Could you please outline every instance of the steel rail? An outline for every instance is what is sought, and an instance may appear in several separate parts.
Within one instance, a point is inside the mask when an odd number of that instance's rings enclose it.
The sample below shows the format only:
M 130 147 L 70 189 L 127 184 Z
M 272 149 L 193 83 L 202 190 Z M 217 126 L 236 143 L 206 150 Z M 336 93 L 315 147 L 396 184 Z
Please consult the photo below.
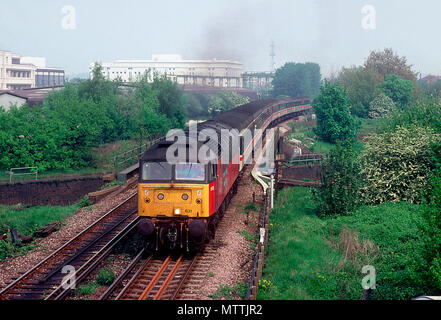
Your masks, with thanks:
M 131 232 L 136 228 L 139 222 L 139 217 L 137 217 L 131 222 L 122 230 L 116 235 L 101 249 L 97 252 L 79 268 L 76 272 L 76 282 L 78 283 L 93 271 L 104 258 L 108 256 L 116 245 Z M 64 288 L 65 284 L 61 283 L 57 288 L 53 290 L 51 294 L 46 297 L 45 300 L 50 300 L 58 291 L 62 290 L 53 300 L 61 300 L 70 292 L 71 288 Z M 132 215 L 138 213 L 136 211 L 131 214 Z
M 5 299 L 5 295 L 9 293 L 12 289 L 18 286 L 20 282 L 21 282 L 27 278 L 49 261 L 53 259 L 62 253 L 65 249 L 76 241 L 80 240 L 80 238 L 89 232 L 94 227 L 113 214 L 117 210 L 126 204 L 136 196 L 137 196 L 137 191 L 135 193 L 122 202 L 117 206 L 113 208 L 100 218 L 91 224 L 73 238 L 60 247 L 45 258 L 18 278 L 4 288 L 0 292 L 0 299 Z
M 165 280 L 154 297 L 153 300 L 160 300 L 170 284 L 170 283 L 175 276 L 182 262 L 183 257 L 183 253 L 178 259 L 175 264 L 174 266 Z
M 171 261 L 171 256 L 169 255 L 165 260 L 162 265 L 148 285 L 139 297 L 138 300 L 146 300 L 146 299 L 156 284 L 159 280 L 162 275 L 170 263 Z
M 116 289 L 129 274 L 134 268 L 136 264 L 140 261 L 142 257 L 145 252 L 145 248 L 143 248 L 123 271 L 113 282 L 107 289 L 99 298 L 99 300 L 107 300 L 108 298 Z

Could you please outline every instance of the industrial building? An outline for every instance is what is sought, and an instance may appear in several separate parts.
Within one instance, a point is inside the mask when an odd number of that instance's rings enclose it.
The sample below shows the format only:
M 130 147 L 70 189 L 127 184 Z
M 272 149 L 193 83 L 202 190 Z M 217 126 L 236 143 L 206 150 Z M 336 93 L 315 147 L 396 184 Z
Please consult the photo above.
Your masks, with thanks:
M 242 64 L 238 61 L 210 59 L 212 60 L 185 60 L 179 55 L 153 55 L 151 60 L 117 60 L 113 62 L 105 62 L 101 63 L 103 68 L 102 72 L 104 77 L 111 80 L 119 79 L 123 82 L 129 82 L 134 81 L 146 74 L 148 75 L 148 80 L 153 81 L 154 74 L 165 75 L 170 79 L 181 85 L 190 85 L 239 88 L 242 88 Z M 89 69 L 90 76 L 93 77 L 92 71 L 94 67 L 95 63 L 91 63 Z

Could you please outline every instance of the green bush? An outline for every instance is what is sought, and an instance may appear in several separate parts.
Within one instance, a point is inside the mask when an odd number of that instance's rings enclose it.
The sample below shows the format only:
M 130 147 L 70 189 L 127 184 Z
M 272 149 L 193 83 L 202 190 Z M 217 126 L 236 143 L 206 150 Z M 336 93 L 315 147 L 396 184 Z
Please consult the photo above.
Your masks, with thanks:
M 50 93 L 41 107 L 28 108 L 26 105 L 19 108 L 12 108 L 7 112 L 0 110 L 0 168 L 39 166 L 39 173 L 48 170 L 62 170 L 86 167 L 93 165 L 91 151 L 94 146 L 120 139 L 137 138 L 148 140 L 163 135 L 173 127 L 183 128 L 185 109 L 182 93 L 176 84 L 165 78 L 155 78 L 153 83 L 149 83 L 143 78 L 134 83 L 134 87 L 123 94 L 118 88 L 119 83 L 104 79 L 100 72 L 100 66 L 96 65 L 93 79 L 82 81 L 78 84 L 66 84 L 64 89 Z
M 93 204 L 91 200 L 90 200 L 88 195 L 85 195 L 84 197 L 79 200 L 78 200 L 77 204 L 80 208 L 87 207 Z
M 386 116 L 391 113 L 394 109 L 395 105 L 392 99 L 387 96 L 383 93 L 380 93 L 380 94 L 376 96 L 370 104 L 369 108 L 369 112 L 368 114 L 370 118 L 381 118 Z
M 345 215 L 349 214 L 361 204 L 363 198 L 361 193 L 361 189 L 363 185 L 363 181 L 361 175 L 361 168 L 358 162 L 354 151 L 350 143 L 342 144 L 338 143 L 335 148 L 331 149 L 322 162 L 322 168 L 320 176 L 321 186 L 314 190 L 314 199 L 318 207 L 318 211 L 320 215 L 333 215 L 338 214 Z
M 411 125 L 407 127 L 399 127 L 394 131 L 390 131 L 380 134 L 373 134 L 368 137 L 364 149 L 361 154 L 361 158 L 363 170 L 362 171 L 367 180 L 365 191 L 370 200 L 369 201 L 374 204 L 390 201 L 397 201 L 401 200 L 415 203 L 419 203 L 421 199 L 420 192 L 426 187 L 430 173 L 434 165 L 430 155 L 432 143 L 440 141 L 441 135 L 435 133 L 433 129 Z
M 425 258 L 428 266 L 430 277 L 430 282 L 436 289 L 437 287 L 438 294 L 441 294 L 441 169 L 439 169 L 431 176 L 430 186 L 426 192 L 424 207 L 424 217 L 426 221 L 426 225 L 422 228 L 422 232 L 426 235 L 425 240 Z
M 111 285 L 115 279 L 115 275 L 113 271 L 112 271 L 110 267 L 107 267 L 100 269 L 98 275 L 96 282 L 101 285 L 107 286 Z

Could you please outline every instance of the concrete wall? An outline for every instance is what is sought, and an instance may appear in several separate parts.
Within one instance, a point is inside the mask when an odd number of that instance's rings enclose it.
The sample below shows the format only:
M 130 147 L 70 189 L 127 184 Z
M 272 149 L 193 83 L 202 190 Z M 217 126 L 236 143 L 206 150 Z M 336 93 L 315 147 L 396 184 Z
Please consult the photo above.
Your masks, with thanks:
M 0 204 L 9 205 L 20 203 L 28 205 L 69 205 L 74 203 L 88 193 L 98 190 L 104 183 L 101 176 L 93 176 L 70 178 L 66 178 L 54 180 L 41 180 L 25 182 L 5 183 L 0 183 Z

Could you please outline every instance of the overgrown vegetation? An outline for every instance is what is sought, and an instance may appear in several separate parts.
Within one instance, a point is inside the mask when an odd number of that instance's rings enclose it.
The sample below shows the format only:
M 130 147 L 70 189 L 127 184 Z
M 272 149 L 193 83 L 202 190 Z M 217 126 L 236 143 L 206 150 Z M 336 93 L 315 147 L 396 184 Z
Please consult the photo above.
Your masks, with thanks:
M 315 63 L 295 63 L 289 62 L 276 70 L 273 82 L 272 83 L 274 88 L 272 93 L 273 97 L 286 96 L 296 97 L 299 96 L 307 96 L 313 99 L 319 93 L 320 81 L 321 81 L 320 66 Z
M 217 300 L 221 299 L 234 300 L 244 299 L 246 296 L 248 288 L 247 284 L 242 282 L 238 282 L 235 286 L 232 287 L 228 285 L 220 285 L 219 289 L 214 293 L 208 296 L 211 298 Z
M 156 77 L 152 83 L 147 83 L 147 75 L 127 89 L 120 89 L 120 83 L 104 79 L 100 66 L 96 64 L 92 79 L 83 81 L 78 84 L 67 84 L 63 90 L 51 92 L 41 107 L 28 108 L 24 106 L 19 108 L 12 108 L 7 112 L 0 110 L 0 168 L 7 169 L 14 167 L 38 166 L 41 173 L 47 170 L 60 170 L 93 166 L 92 147 L 117 140 L 133 138 L 143 141 L 162 135 L 172 127 L 183 128 L 185 112 L 183 96 L 176 84 L 163 77 Z
M 299 187 L 281 190 L 275 207 L 270 216 L 270 241 L 263 278 L 271 282 L 271 290 L 259 290 L 259 299 L 361 299 L 363 292 L 361 281 L 365 275 L 360 271 L 364 265 L 373 265 L 376 270 L 377 289 L 373 290 L 372 299 L 408 299 L 420 295 L 441 294 L 440 288 L 428 285 L 428 272 L 424 258 L 425 235 L 419 229 L 425 224 L 420 206 L 404 202 L 396 203 L 387 203 L 377 206 L 363 206 L 346 216 L 335 216 L 331 218 L 318 218 L 310 189 Z
M 0 206 L 0 235 L 5 235 L 8 237 L 7 241 L 0 240 L 0 260 L 24 254 L 35 247 L 33 243 L 25 245 L 13 245 L 9 233 L 12 228 L 23 237 L 34 237 L 34 232 L 48 224 L 64 220 L 85 204 L 82 200 L 77 203 L 70 206 L 37 206 L 31 207 L 20 205 L 21 204 L 10 206 Z
M 236 93 L 232 91 L 227 91 L 215 94 L 193 93 L 185 93 L 184 96 L 186 101 L 187 107 L 187 118 L 198 120 L 199 119 L 208 119 L 213 117 L 221 112 L 229 110 L 237 106 L 248 103 L 249 99 Z
M 355 120 L 350 113 L 349 104 L 346 91 L 337 84 L 332 84 L 326 81 L 324 85 L 320 89 L 320 94 L 313 102 L 314 111 L 317 117 L 317 126 L 315 129 L 315 133 L 324 141 L 334 143 L 340 140 L 346 140 L 355 137 L 357 128 Z
M 317 211 L 321 215 L 333 215 L 338 214 L 343 215 L 347 215 L 355 210 L 358 206 L 362 204 L 363 196 L 361 192 L 363 185 L 363 181 L 361 173 L 361 166 L 357 161 L 355 153 L 349 141 L 344 143 L 338 143 L 326 156 L 322 162 L 321 181 L 321 186 L 314 190 L 314 199 L 318 205 Z

